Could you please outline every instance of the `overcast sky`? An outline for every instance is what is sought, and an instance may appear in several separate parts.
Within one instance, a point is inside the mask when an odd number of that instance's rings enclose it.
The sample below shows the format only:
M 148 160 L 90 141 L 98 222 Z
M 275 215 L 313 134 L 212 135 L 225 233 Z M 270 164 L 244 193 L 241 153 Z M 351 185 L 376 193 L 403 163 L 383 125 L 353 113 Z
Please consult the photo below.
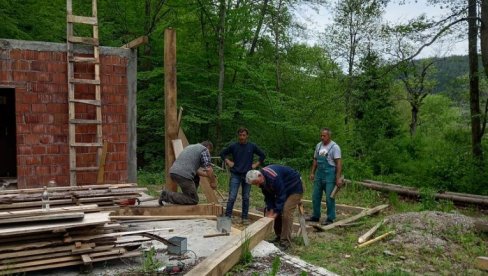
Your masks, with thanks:
M 420 0 L 415 3 L 410 3 L 402 5 L 394 4 L 389 4 L 383 17 L 385 21 L 389 22 L 393 24 L 405 22 L 424 13 L 429 16 L 441 16 L 449 11 L 436 7 L 428 6 L 425 0 Z M 307 39 L 311 41 L 316 41 L 318 36 L 317 33 L 323 31 L 326 25 L 332 21 L 332 15 L 329 10 L 323 7 L 317 12 L 307 7 L 302 7 L 295 12 L 299 22 L 308 22 L 305 24 L 311 32 L 310 37 Z M 423 50 L 419 57 L 459 55 L 467 55 L 467 40 L 457 41 L 451 40 L 443 43 L 435 43 L 430 47 Z

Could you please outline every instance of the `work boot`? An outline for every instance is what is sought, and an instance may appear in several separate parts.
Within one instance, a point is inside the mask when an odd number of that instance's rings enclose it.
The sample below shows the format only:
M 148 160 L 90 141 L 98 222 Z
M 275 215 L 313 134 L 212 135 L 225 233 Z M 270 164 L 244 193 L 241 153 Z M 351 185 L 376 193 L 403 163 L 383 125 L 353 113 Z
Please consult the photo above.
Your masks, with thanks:
M 325 220 L 320 224 L 325 225 L 329 225 L 333 223 L 333 221 L 331 220 L 327 220 L 329 219 Z
M 281 237 L 277 236 L 275 238 L 267 240 L 267 242 L 275 244 L 278 244 L 280 242 L 280 238 Z
M 281 251 L 285 251 L 289 248 L 290 248 L 291 245 L 289 241 L 285 240 L 280 240 L 279 244 L 277 246 Z
M 307 221 L 314 222 L 319 222 L 319 218 L 318 218 L 311 216 L 309 218 L 308 216 L 305 220 Z
M 158 202 L 160 206 L 164 206 L 165 204 L 165 202 L 163 202 L 167 200 L 167 192 L 164 190 L 162 190 L 159 198 Z

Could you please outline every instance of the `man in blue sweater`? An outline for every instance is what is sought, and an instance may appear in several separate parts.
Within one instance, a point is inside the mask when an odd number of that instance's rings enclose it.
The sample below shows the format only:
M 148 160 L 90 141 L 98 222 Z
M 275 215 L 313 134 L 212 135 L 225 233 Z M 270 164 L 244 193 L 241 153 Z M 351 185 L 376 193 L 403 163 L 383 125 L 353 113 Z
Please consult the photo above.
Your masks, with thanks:
M 266 209 L 266 216 L 275 219 L 274 230 L 281 246 L 286 249 L 291 245 L 291 237 L 293 222 L 293 213 L 302 199 L 303 191 L 303 185 L 299 173 L 290 167 L 278 165 L 269 165 L 260 170 L 251 170 L 246 175 L 246 181 L 250 184 L 260 187 L 265 197 Z
M 229 196 L 225 214 L 227 217 L 231 217 L 234 204 L 236 200 L 239 188 L 239 186 L 242 186 L 242 224 L 246 225 L 249 223 L 248 219 L 249 203 L 250 191 L 251 187 L 245 180 L 246 173 L 250 170 L 256 168 L 265 161 L 265 153 L 255 144 L 248 141 L 249 132 L 247 128 L 242 127 L 237 130 L 238 141 L 223 149 L 220 154 L 221 158 L 230 169 L 231 174 L 229 186 Z M 255 154 L 259 156 L 259 160 L 253 163 L 254 155 Z M 232 160 L 226 158 L 229 154 L 232 155 Z

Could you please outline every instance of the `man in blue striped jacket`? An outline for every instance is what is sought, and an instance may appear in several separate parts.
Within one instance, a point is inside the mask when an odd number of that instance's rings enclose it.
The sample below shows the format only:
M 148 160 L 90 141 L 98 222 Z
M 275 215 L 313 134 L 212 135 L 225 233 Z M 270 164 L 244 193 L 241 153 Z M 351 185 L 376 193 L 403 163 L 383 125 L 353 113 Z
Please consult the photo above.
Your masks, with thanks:
M 293 213 L 302 199 L 303 191 L 303 187 L 300 175 L 297 171 L 289 167 L 280 165 L 269 165 L 260 170 L 250 170 L 246 175 L 246 181 L 250 184 L 260 187 L 265 197 L 266 209 L 266 216 L 275 219 L 274 230 L 277 237 L 279 237 L 281 247 L 286 248 L 290 246 L 293 221 Z

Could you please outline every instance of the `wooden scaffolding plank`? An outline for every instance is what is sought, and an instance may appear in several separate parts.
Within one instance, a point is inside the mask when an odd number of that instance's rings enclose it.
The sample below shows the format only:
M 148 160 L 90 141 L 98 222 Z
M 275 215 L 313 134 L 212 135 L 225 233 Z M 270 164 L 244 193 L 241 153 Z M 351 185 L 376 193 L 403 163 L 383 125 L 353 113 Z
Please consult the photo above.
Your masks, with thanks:
M 56 221 L 63 220 L 72 220 L 76 219 L 80 220 L 84 217 L 84 213 L 80 212 L 75 212 L 71 213 L 61 213 L 51 214 L 47 213 L 43 215 L 31 216 L 27 217 L 7 218 L 1 219 L 0 221 L 0 225 L 9 224 L 16 224 L 23 223 L 23 224 L 27 223 Z
M 55 191 L 56 192 L 66 192 L 70 191 L 89 190 L 94 190 L 109 189 L 109 190 L 125 188 L 137 187 L 137 183 L 124 183 L 122 184 L 108 184 L 86 185 L 82 185 L 74 187 L 69 186 L 59 187 L 48 187 L 48 191 L 51 192 Z M 38 193 L 42 193 L 44 188 L 31 188 L 29 189 L 7 190 L 0 191 L 0 195 L 11 194 L 15 194 Z
M 312 226 L 318 230 L 323 231 L 327 230 L 352 222 L 361 218 L 367 216 L 374 214 L 381 211 L 382 210 L 387 208 L 389 206 L 386 204 L 384 205 L 380 205 L 370 209 L 368 209 L 358 214 L 353 216 L 333 223 L 325 226 L 316 225 Z
M 78 256 L 79 260 L 69 261 L 58 262 L 54 263 L 46 264 L 35 265 L 27 267 L 15 269 L 9 269 L 4 271 L 0 271 L 0 275 L 6 275 L 4 274 L 10 275 L 14 273 L 33 271 L 48 269 L 62 267 L 77 265 L 83 264 L 82 258 Z M 118 255 L 107 256 L 94 259 L 92 257 L 92 262 L 98 262 L 115 259 L 124 258 L 139 257 L 142 253 L 140 252 L 129 252 L 124 254 Z
M 132 49 L 136 48 L 140 46 L 148 43 L 148 37 L 146 36 L 141 36 L 137 38 L 122 46 L 121 47 L 121 48 L 125 48 Z
M 367 208 L 360 207 L 356 206 L 352 206 L 343 204 L 336 204 L 336 211 L 341 211 L 350 213 L 354 213 L 356 214 L 361 212 L 367 209 Z M 302 199 L 302 202 L 308 204 L 312 204 L 312 202 L 313 201 L 309 200 Z M 324 208 L 326 208 L 326 202 L 321 202 L 321 206 Z
M 274 219 L 270 218 L 262 218 L 249 226 L 242 232 L 242 236 L 236 236 L 234 237 L 222 247 L 210 255 L 186 274 L 186 275 L 190 276 L 213 275 L 218 276 L 223 275 L 231 269 L 234 265 L 238 263 L 242 253 L 242 247 L 245 242 L 249 242 L 249 249 L 252 249 L 268 235 L 272 232 Z
M 138 206 L 118 208 L 110 215 L 121 216 L 161 216 L 172 215 L 176 216 L 183 215 L 197 215 L 220 216 L 223 214 L 223 208 L 221 205 L 211 204 L 200 204 L 198 205 L 172 205 L 161 207 Z
M 55 257 L 59 256 L 71 255 L 75 249 L 76 249 L 74 245 L 68 245 L 62 246 L 53 247 L 31 250 L 27 250 L 0 254 L 0 263 L 4 264 L 9 263 L 20 262 L 24 262 L 29 260 L 33 260 L 45 258 Z M 94 252 L 108 250 L 112 249 L 115 245 L 102 246 L 98 246 L 94 243 L 90 243 L 86 244 L 83 244 L 83 247 L 91 248 L 89 250 Z
M 20 234 L 37 233 L 41 232 L 62 230 L 70 228 L 86 226 L 91 225 L 102 225 L 110 221 L 108 212 L 100 212 L 98 213 L 93 213 L 85 214 L 83 220 L 74 222 L 53 222 L 44 224 L 34 225 L 17 226 L 5 227 L 0 227 L 0 237 L 5 237 Z

